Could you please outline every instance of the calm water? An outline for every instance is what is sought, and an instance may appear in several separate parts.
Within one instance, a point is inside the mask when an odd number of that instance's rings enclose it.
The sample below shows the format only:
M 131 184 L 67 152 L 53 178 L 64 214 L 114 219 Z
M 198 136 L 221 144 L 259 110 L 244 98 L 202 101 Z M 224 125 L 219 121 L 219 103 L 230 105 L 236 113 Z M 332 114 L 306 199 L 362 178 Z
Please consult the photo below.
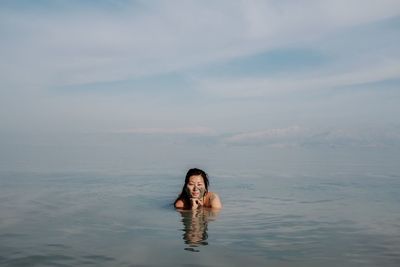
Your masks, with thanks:
M 182 186 L 184 169 L 172 169 L 183 161 L 186 166 L 199 159 L 194 157 L 186 161 L 175 156 L 174 162 L 153 168 L 145 168 L 135 171 L 136 167 L 126 164 L 124 171 L 98 165 L 98 170 L 62 170 L 42 168 L 26 170 L 9 168 L 3 163 L 0 179 L 0 266 L 400 266 L 400 175 L 394 154 L 372 152 L 366 153 L 331 152 L 311 154 L 306 151 L 290 151 L 289 156 L 273 152 L 260 157 L 242 148 L 235 148 L 242 153 L 215 153 L 210 156 L 213 161 L 202 162 L 203 166 L 208 165 L 211 181 L 211 190 L 219 193 L 225 208 L 219 213 L 209 211 L 181 212 L 175 211 L 171 204 Z M 43 156 L 39 161 L 51 161 L 50 157 Z

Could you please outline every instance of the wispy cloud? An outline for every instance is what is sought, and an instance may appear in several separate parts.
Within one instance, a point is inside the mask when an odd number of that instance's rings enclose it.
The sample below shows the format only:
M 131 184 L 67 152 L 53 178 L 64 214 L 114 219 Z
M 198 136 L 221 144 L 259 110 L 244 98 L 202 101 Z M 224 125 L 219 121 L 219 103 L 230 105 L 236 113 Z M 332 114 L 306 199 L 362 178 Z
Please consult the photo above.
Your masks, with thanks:
M 275 93 L 283 93 L 314 90 L 323 90 L 371 83 L 393 79 L 400 79 L 400 61 L 387 60 L 384 64 L 379 64 L 371 66 L 358 66 L 357 68 L 338 70 L 336 72 L 328 71 L 316 71 L 313 73 L 307 73 L 300 76 L 295 74 L 288 76 L 281 76 L 268 78 L 250 77 L 234 77 L 224 78 L 206 79 L 199 81 L 201 90 L 210 94 L 228 97 L 252 97 L 263 96 Z
M 305 135 L 306 129 L 298 126 L 293 126 L 286 128 L 280 128 L 270 129 L 259 131 L 241 133 L 233 135 L 223 139 L 226 143 L 246 143 L 253 142 L 258 143 L 262 142 L 275 141 L 284 138 L 286 139 L 298 137 Z
M 312 147 L 324 146 L 333 147 L 387 147 L 400 146 L 400 127 L 392 127 L 388 130 L 383 132 L 375 128 L 356 129 L 350 128 L 336 128 L 330 129 L 326 128 L 322 129 L 299 127 L 301 126 L 292 126 L 285 128 L 277 128 L 234 134 L 222 138 L 220 142 L 231 145 L 262 146 L 285 147 L 301 147 L 299 146 Z
M 294 147 L 306 147 L 310 148 L 323 147 L 400 147 L 400 126 L 391 126 L 383 131 L 376 127 L 365 127 L 361 129 L 333 127 L 317 127 L 307 127 L 295 125 L 289 127 L 279 128 L 267 128 L 262 130 L 252 131 L 246 131 L 238 133 L 222 132 L 217 133 L 214 129 L 203 127 L 169 128 L 135 128 L 123 130 L 112 131 L 111 134 L 124 134 L 135 135 L 139 138 L 145 136 L 151 136 L 153 141 L 161 140 L 168 135 L 169 140 L 175 143 L 194 144 L 209 144 L 227 146 L 245 146 L 252 147 L 256 146 L 281 148 Z
M 129 1 L 118 3 L 119 9 L 113 12 L 102 6 L 91 8 L 80 8 L 76 2 L 61 1 L 60 8 L 53 7 L 48 11 L 46 6 L 22 9 L 8 7 L 0 10 L 2 30 L 1 56 L 2 60 L 0 67 L 2 80 L 30 85 L 77 84 L 119 80 L 145 75 L 150 75 L 186 69 L 253 54 L 296 42 L 302 44 L 316 41 L 342 28 L 378 21 L 400 14 L 400 6 L 397 1 L 359 1 L 309 1 L 300 3 L 283 1 L 244 1 L 234 3 L 230 1 L 207 2 L 189 1 L 176 5 L 162 1 L 147 2 L 143 1 Z M 359 11 L 361 5 L 364 12 Z
M 134 128 L 130 129 L 113 131 L 115 133 L 139 134 L 163 135 L 175 134 L 194 135 L 215 135 L 215 131 L 212 129 L 206 127 L 202 127 L 198 126 L 198 127 L 175 128 Z

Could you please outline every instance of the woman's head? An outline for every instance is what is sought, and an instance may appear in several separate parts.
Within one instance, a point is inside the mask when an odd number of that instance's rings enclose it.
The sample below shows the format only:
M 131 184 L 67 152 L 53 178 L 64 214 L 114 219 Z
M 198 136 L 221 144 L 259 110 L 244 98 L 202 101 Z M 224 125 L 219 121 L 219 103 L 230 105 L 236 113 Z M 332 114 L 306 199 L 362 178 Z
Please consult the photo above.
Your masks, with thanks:
M 189 198 L 199 198 L 203 197 L 208 190 L 208 187 L 209 183 L 207 174 L 203 171 L 199 169 L 195 168 L 188 170 L 185 180 L 184 188 Z
M 208 192 L 208 188 L 209 184 L 208 175 L 203 170 L 195 168 L 191 168 L 187 173 L 185 178 L 185 182 L 183 186 L 182 191 L 178 198 L 175 202 L 180 199 L 184 200 L 188 200 L 191 198 L 201 198 Z

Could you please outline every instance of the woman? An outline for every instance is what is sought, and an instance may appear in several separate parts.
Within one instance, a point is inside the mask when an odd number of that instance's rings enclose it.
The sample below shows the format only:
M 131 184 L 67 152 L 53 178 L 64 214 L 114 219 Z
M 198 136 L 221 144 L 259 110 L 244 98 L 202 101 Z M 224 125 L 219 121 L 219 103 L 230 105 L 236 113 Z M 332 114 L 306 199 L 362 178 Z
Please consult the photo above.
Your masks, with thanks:
M 208 190 L 209 183 L 207 174 L 202 170 L 195 168 L 188 170 L 186 175 L 185 182 L 182 191 L 174 203 L 175 207 L 179 209 L 197 209 L 201 207 L 216 209 L 221 209 L 222 205 L 218 195 L 216 193 L 210 192 Z

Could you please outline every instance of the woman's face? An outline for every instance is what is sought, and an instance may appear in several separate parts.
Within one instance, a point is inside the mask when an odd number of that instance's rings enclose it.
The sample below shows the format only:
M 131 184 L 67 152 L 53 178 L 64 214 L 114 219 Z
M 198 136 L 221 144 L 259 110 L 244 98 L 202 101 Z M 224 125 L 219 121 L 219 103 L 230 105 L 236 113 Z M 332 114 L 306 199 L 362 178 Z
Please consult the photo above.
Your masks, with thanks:
M 194 175 L 189 178 L 189 181 L 186 187 L 186 190 L 190 197 L 191 196 L 193 198 L 200 198 L 204 196 L 206 190 L 203 177 L 200 175 Z

